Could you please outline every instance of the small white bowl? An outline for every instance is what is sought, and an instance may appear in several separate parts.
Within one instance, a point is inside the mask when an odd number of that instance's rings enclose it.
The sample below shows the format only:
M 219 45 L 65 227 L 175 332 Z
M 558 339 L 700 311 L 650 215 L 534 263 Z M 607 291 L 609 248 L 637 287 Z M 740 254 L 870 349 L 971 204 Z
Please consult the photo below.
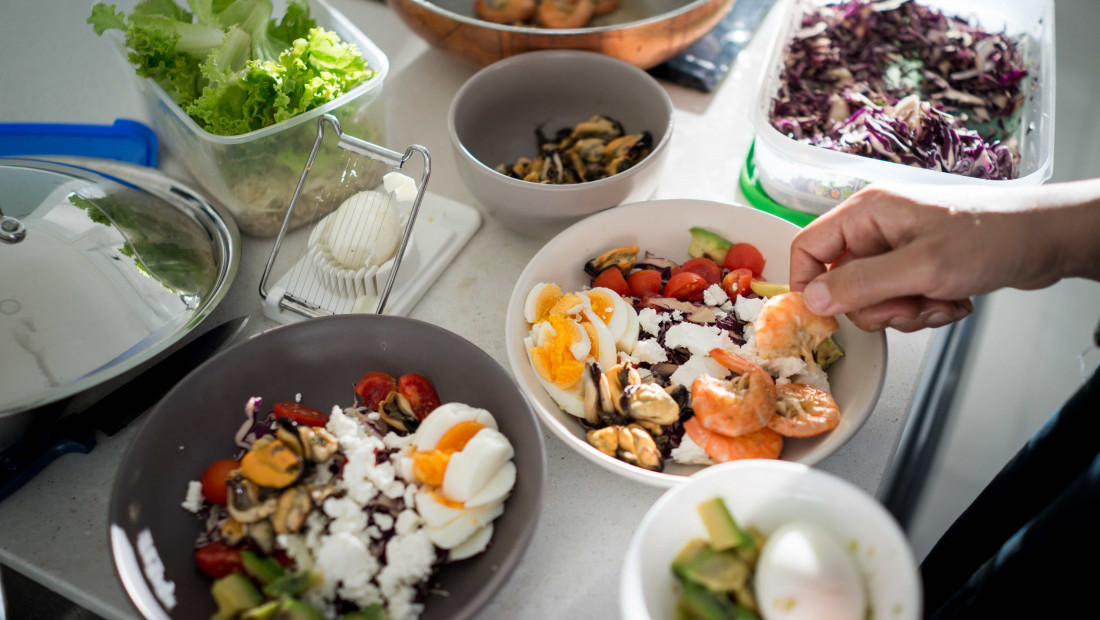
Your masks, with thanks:
M 647 513 L 634 534 L 627 551 L 620 584 L 620 606 L 624 620 L 671 620 L 681 592 L 671 569 L 672 560 L 690 539 L 708 536 L 696 509 L 700 503 L 720 495 L 737 522 L 744 527 L 754 526 L 767 535 L 791 520 L 811 520 L 836 537 L 844 548 L 851 550 L 865 584 L 870 611 L 867 620 L 919 620 L 922 610 L 922 589 L 918 567 L 907 539 L 892 515 L 873 497 L 840 477 L 800 464 L 780 461 L 748 460 L 716 465 L 691 477 L 688 481 L 664 493 Z
M 523 341 L 530 328 L 523 315 L 524 302 L 532 287 L 541 282 L 554 282 L 565 291 L 579 291 L 590 284 L 590 278 L 583 270 L 584 262 L 614 247 L 637 243 L 640 249 L 677 262 L 686 261 L 691 226 L 705 227 L 735 242 L 754 243 L 767 261 L 762 277 L 771 282 L 788 282 L 790 243 L 800 229 L 786 220 L 749 207 L 701 200 L 674 199 L 638 203 L 605 210 L 571 226 L 549 241 L 532 259 L 516 281 L 506 314 L 506 348 L 512 373 L 545 427 L 579 454 L 616 473 L 650 485 L 670 487 L 702 468 L 668 462 L 663 473 L 648 471 L 602 453 L 588 443 L 578 419 L 562 410 L 540 384 L 528 359 Z M 814 466 L 845 444 L 869 417 L 879 397 L 885 379 L 887 350 L 885 334 L 863 332 L 842 315 L 836 339 L 847 355 L 828 371 L 833 395 L 843 415 L 839 427 L 818 437 L 786 440 L 781 458 Z
M 646 72 L 623 61 L 599 53 L 571 50 L 548 50 L 520 54 L 492 64 L 472 76 L 456 94 L 449 109 L 448 128 L 460 175 L 475 198 L 496 218 L 510 228 L 532 236 L 549 237 L 583 217 L 612 206 L 649 199 L 653 194 L 668 150 L 673 124 L 671 100 L 662 86 Z M 537 157 L 536 129 L 542 128 L 547 137 L 598 114 L 620 121 L 628 135 L 649 131 L 653 140 L 652 152 L 631 168 L 605 179 L 569 185 L 540 184 L 512 178 L 493 169 L 499 164 L 512 164 L 520 157 Z

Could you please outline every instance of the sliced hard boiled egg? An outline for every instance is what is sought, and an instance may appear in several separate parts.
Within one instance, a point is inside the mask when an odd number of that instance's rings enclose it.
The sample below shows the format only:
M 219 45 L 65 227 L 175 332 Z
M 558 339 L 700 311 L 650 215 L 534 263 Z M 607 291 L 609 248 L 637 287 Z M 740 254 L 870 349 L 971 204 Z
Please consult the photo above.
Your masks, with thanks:
M 466 502 L 472 498 L 487 485 L 493 477 L 514 455 L 514 450 L 508 439 L 498 431 L 490 428 L 483 428 L 466 443 L 462 450 L 451 455 L 442 482 L 442 494 L 445 499 L 456 502 Z
M 462 516 L 467 509 L 461 504 L 450 502 L 440 497 L 433 491 L 426 489 L 421 489 L 416 496 L 416 509 L 427 526 L 441 528 Z
M 465 502 L 465 507 L 474 508 L 505 500 L 514 486 L 516 478 L 516 467 L 512 461 L 507 461 L 488 481 L 484 486 Z
M 597 287 L 583 293 L 588 297 L 593 313 L 603 321 L 611 334 L 612 338 L 616 342 L 622 338 L 628 326 L 629 320 L 625 308 L 630 306 L 618 293 L 603 287 Z
M 449 550 L 459 546 L 476 534 L 480 529 L 489 524 L 503 513 L 503 503 L 496 503 L 482 507 L 463 510 L 461 515 L 455 519 L 440 526 L 435 526 L 426 523 L 424 530 L 432 542 L 438 547 Z
M 527 322 L 532 324 L 544 320 L 549 314 L 550 308 L 561 298 L 563 293 L 558 285 L 551 283 L 539 283 L 534 286 L 526 298 L 524 306 L 524 316 Z
M 494 527 L 492 523 L 483 526 L 463 542 L 449 551 L 448 556 L 448 562 L 458 561 L 469 558 L 482 552 L 486 549 L 492 537 Z
M 416 450 L 421 452 L 434 450 L 442 437 L 453 427 L 461 422 L 472 421 L 494 430 L 498 428 L 495 419 L 489 411 L 460 403 L 446 403 L 435 409 L 421 422 L 417 430 L 415 444 Z
M 622 302 L 625 307 L 625 314 L 628 320 L 628 325 L 622 336 L 617 340 L 616 345 L 620 351 L 631 352 L 638 340 L 640 335 L 640 324 L 637 310 L 623 299 Z
M 607 327 L 595 314 L 590 308 L 586 308 L 581 311 L 587 320 L 581 325 L 590 330 L 589 337 L 594 342 L 589 356 L 595 358 L 601 369 L 611 369 L 617 362 L 617 352 L 615 341 Z

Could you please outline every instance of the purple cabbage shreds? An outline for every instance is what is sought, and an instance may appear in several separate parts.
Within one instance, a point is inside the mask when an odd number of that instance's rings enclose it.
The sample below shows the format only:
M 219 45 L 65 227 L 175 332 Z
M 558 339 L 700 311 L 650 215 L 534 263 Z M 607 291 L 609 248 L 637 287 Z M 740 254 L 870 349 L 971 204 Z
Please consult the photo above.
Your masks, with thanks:
M 678 421 L 672 424 L 661 426 L 662 432 L 658 435 L 654 436 L 654 440 L 657 447 L 661 454 L 662 458 L 667 460 L 671 458 L 671 452 L 680 445 L 684 431 L 682 422 Z
M 733 312 L 724 316 L 716 319 L 715 324 L 719 328 L 727 331 L 736 344 L 744 344 L 744 323 L 737 319 Z
M 771 108 L 771 124 L 784 135 L 811 145 L 924 168 L 991 179 L 1017 178 L 1019 159 L 1014 140 L 1005 136 L 1014 132 L 1015 115 L 1025 99 L 1022 81 L 1028 75 L 1021 45 L 1003 33 L 990 33 L 912 0 L 885 3 L 854 0 L 824 6 L 803 15 L 801 28 L 787 48 L 778 91 Z M 893 115 L 899 102 L 913 95 L 921 99 L 919 122 Z

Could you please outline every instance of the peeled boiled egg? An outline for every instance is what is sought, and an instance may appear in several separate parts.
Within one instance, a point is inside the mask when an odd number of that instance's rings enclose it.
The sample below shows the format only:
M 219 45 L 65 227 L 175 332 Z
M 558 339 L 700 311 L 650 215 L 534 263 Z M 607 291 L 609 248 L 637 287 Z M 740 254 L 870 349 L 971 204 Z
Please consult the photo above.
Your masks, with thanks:
M 527 322 L 532 324 L 544 320 L 549 314 L 549 310 L 563 295 L 562 291 L 558 285 L 551 283 L 538 283 L 530 291 L 525 301 L 524 310 L 524 316 Z
M 462 450 L 451 455 L 443 480 L 442 493 L 446 499 L 458 502 L 467 502 L 486 486 L 497 473 L 514 456 L 514 449 L 506 437 L 498 431 L 488 428 L 483 428 L 466 443 Z
M 766 620 L 861 620 L 866 617 L 867 603 L 864 581 L 855 560 L 832 534 L 816 524 L 808 521 L 792 521 L 781 526 L 768 537 L 758 561 L 755 578 L 757 598 L 761 613 Z
M 498 427 L 495 419 L 489 411 L 460 403 L 446 403 L 433 410 L 420 424 L 416 433 L 415 446 L 417 451 L 429 451 L 435 449 L 439 441 L 452 427 L 461 422 L 472 421 L 482 426 L 496 430 Z
M 416 501 L 417 509 L 424 521 L 426 533 L 434 544 L 443 549 L 452 549 L 461 545 L 475 535 L 485 526 L 489 524 L 503 513 L 503 503 L 499 502 L 482 507 L 455 509 L 445 504 L 433 491 L 422 490 L 417 494 Z
M 629 323 L 627 312 L 629 305 L 619 294 L 607 288 L 597 287 L 582 293 L 588 297 L 593 312 L 608 328 L 613 340 L 617 341 L 624 335 Z
M 452 562 L 462 560 L 480 553 L 486 549 L 491 539 L 494 528 L 492 523 L 482 527 L 463 542 L 457 546 L 450 549 L 448 556 L 448 561 Z

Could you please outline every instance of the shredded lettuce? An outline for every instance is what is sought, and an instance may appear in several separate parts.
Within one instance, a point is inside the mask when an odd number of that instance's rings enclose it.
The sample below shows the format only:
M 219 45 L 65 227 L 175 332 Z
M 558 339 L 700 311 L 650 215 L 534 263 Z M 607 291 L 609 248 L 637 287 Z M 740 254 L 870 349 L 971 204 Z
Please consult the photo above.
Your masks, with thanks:
M 303 0 L 291 0 L 281 20 L 274 20 L 271 0 L 188 0 L 188 11 L 171 0 L 142 0 L 128 16 L 111 4 L 96 3 L 88 20 L 98 35 L 114 29 L 124 33 L 130 59 L 139 75 L 154 79 L 181 108 L 208 132 L 221 135 L 236 135 L 251 132 L 293 117 L 338 98 L 375 74 L 356 47 L 340 40 L 337 34 L 317 26 Z

